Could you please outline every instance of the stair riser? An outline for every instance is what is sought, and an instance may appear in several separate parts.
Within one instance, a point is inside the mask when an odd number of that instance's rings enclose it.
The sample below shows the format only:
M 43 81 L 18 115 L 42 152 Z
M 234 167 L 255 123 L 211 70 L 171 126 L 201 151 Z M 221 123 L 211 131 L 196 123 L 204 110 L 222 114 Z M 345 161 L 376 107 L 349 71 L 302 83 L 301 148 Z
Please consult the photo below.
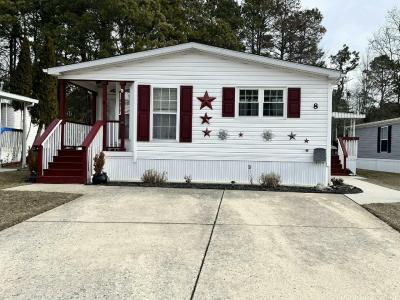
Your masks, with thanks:
M 60 170 L 82 170 L 83 168 L 83 164 L 81 163 L 63 162 L 50 162 L 49 165 L 49 169 Z
M 82 157 L 74 156 L 55 156 L 53 160 L 55 162 L 63 162 L 70 163 L 68 162 L 79 163 L 83 163 L 83 159 Z
M 82 151 L 66 150 L 58 150 L 58 156 L 72 156 L 83 157 L 84 152 Z
M 77 177 L 57 176 L 41 176 L 37 179 L 37 183 L 41 183 L 60 184 L 74 184 L 72 183 L 79 184 L 84 184 L 85 182 L 84 178 L 82 177 Z
M 76 176 L 80 177 L 84 175 L 82 170 L 66 170 L 50 169 L 46 169 L 48 170 L 44 170 L 44 175 L 47 176 Z

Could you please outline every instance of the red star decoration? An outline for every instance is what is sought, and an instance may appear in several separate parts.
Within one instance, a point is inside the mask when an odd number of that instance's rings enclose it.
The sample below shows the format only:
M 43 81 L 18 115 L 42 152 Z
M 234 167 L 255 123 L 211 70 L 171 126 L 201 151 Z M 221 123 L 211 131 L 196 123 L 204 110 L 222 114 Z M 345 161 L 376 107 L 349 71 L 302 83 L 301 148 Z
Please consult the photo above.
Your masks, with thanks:
M 307 137 L 304 141 L 304 143 L 308 143 L 307 144 L 309 143 L 309 139 Z
M 209 91 L 206 91 L 204 96 L 202 97 L 198 97 L 196 98 L 202 102 L 201 105 L 200 109 L 203 109 L 205 107 L 210 107 L 208 108 L 212 109 L 212 103 L 210 103 L 216 99 L 215 97 L 209 97 L 208 92 Z
M 209 137 L 210 137 L 210 133 L 213 131 L 211 131 L 207 128 L 201 132 L 203 132 L 204 133 L 204 137 L 208 136 Z
M 209 121 L 212 117 L 209 117 L 207 114 L 206 112 L 204 116 L 200 116 L 200 117 L 202 120 L 202 124 L 203 124 L 205 123 L 210 124 Z

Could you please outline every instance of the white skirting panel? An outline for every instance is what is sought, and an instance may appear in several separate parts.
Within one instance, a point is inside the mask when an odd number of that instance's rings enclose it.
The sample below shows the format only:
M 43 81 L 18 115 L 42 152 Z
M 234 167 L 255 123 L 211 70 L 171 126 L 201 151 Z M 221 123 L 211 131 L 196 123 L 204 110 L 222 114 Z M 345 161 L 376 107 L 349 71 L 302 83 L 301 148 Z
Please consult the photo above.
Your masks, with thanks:
M 379 171 L 385 172 L 400 173 L 400 160 L 380 159 L 362 158 L 358 158 L 357 161 L 357 168 L 362 169 L 370 170 Z
M 184 175 L 191 175 L 193 182 L 214 182 L 229 183 L 232 181 L 239 183 L 250 183 L 250 177 L 253 176 L 253 182 L 257 184 L 260 174 L 273 172 L 280 175 L 282 184 L 312 186 L 319 183 L 326 184 L 326 168 L 325 164 L 317 164 L 305 162 L 265 162 L 243 161 L 212 161 L 190 160 L 138 160 L 135 163 L 131 157 L 123 156 L 113 156 L 113 153 L 107 152 L 106 159 L 105 169 L 111 181 L 139 181 L 145 170 L 154 169 L 161 172 L 165 171 L 169 181 L 173 181 L 184 182 Z M 249 164 L 251 168 L 249 171 Z

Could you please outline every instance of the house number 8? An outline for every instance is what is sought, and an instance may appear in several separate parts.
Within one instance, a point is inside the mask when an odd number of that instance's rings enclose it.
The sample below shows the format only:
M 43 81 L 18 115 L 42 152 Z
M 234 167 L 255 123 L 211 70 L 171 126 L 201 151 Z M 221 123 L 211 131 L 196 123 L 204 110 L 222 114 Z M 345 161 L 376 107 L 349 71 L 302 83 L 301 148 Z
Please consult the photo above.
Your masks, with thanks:
M 313 105 L 314 109 L 318 109 L 318 103 L 314 103 L 314 107 Z

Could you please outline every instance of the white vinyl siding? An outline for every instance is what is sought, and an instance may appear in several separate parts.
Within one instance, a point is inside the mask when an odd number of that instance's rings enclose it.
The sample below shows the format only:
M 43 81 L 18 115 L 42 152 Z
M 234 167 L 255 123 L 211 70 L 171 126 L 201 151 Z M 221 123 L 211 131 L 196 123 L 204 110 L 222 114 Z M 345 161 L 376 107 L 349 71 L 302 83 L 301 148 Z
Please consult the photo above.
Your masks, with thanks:
M 175 54 L 157 57 L 146 60 L 93 69 L 82 70 L 78 72 L 67 72 L 62 78 L 101 80 L 131 81 L 137 84 L 147 84 L 156 87 L 177 87 L 179 100 L 179 86 L 193 86 L 192 143 L 178 143 L 172 140 L 136 142 L 137 159 L 194 160 L 203 160 L 212 161 L 227 160 L 238 161 L 243 160 L 289 162 L 305 162 L 313 164 L 313 148 L 328 148 L 327 142 L 329 106 L 328 108 L 329 82 L 326 77 L 313 75 L 301 72 L 236 60 L 192 50 Z M 283 89 L 285 105 L 284 117 L 262 117 L 262 107 L 258 117 L 238 117 L 239 89 L 260 89 Z M 301 118 L 295 119 L 285 118 L 287 93 L 289 87 L 301 88 Z M 223 87 L 236 87 L 235 98 L 235 118 L 222 118 L 222 91 Z M 206 91 L 215 99 L 212 103 L 213 109 L 206 108 L 200 109 L 201 102 L 196 98 L 204 96 Z M 208 126 L 212 136 L 204 138 L 205 127 L 200 118 L 206 113 L 212 117 Z M 271 130 L 274 136 L 271 142 L 265 142 L 262 137 L 263 130 Z M 217 136 L 220 129 L 226 130 L 230 136 L 222 142 Z M 287 135 L 291 132 L 296 133 L 296 140 L 290 141 Z M 179 109 L 178 107 L 177 125 L 179 129 Z M 137 120 L 132 120 L 133 114 L 131 114 L 131 123 L 136 124 Z M 305 138 L 311 141 L 307 144 L 303 142 Z M 314 103 L 318 103 L 318 109 L 314 109 Z M 238 134 L 243 132 L 243 138 Z

